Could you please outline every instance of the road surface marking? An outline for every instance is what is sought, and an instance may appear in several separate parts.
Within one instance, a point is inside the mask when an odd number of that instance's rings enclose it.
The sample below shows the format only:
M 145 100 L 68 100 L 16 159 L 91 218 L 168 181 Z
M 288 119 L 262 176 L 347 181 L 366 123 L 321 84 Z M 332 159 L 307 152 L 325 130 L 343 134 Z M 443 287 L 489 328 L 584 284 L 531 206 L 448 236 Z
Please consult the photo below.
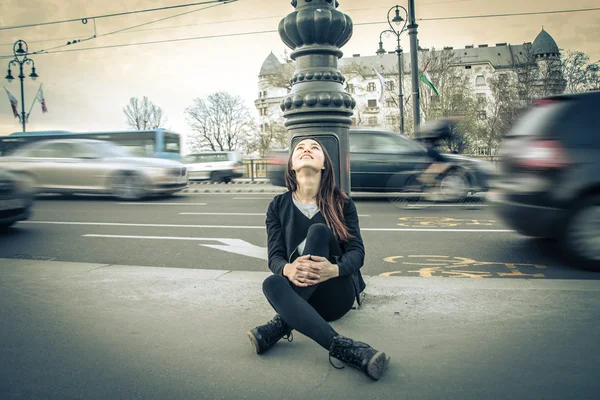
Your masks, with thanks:
M 463 277 L 475 279 L 498 277 L 514 277 L 545 278 L 544 273 L 524 273 L 518 268 L 535 268 L 535 270 L 544 269 L 548 269 L 545 265 L 531 264 L 523 264 L 499 262 L 485 262 L 463 257 L 455 257 L 432 255 L 411 255 L 407 256 L 393 256 L 384 258 L 384 261 L 395 264 L 399 263 L 408 266 L 417 267 L 417 270 L 396 271 L 386 272 L 379 275 L 386 276 L 418 274 L 419 277 L 436 278 L 448 277 L 453 278 L 459 278 Z M 473 267 L 485 267 L 492 268 L 492 270 L 472 270 Z M 498 268 L 502 268 L 510 272 L 493 271 Z M 463 269 L 469 266 L 469 269 Z
M 148 202 L 139 203 L 129 202 L 120 202 L 116 204 L 125 205 L 141 205 L 162 206 L 202 206 L 208 204 L 206 203 L 170 203 Z
M 266 216 L 266 213 L 213 213 L 206 212 L 208 213 L 181 212 L 183 213 L 179 213 L 179 215 L 222 215 L 243 216 Z
M 234 197 L 233 200 L 272 200 L 272 198 L 266 197 Z
M 207 212 L 203 213 L 187 212 L 182 212 L 178 214 L 181 215 L 222 215 L 243 216 L 265 216 L 266 218 L 266 213 L 215 213 Z M 372 215 L 360 215 L 360 214 L 357 216 L 362 217 L 369 217 Z
M 88 222 L 71 222 L 49 221 L 22 221 L 22 223 L 31 224 L 41 224 L 64 225 L 73 225 L 106 226 L 119 226 L 142 227 L 159 227 L 182 228 L 211 228 L 234 229 L 260 229 L 264 230 L 266 226 L 230 226 L 208 225 L 193 225 L 171 224 L 145 224 L 123 223 L 110 223 Z
M 264 260 L 268 260 L 268 253 L 266 247 L 257 246 L 240 239 L 226 238 L 211 238 L 189 237 L 152 236 L 120 235 L 90 234 L 86 234 L 82 237 L 110 238 L 129 239 L 158 240 L 174 240 L 197 241 L 215 241 L 223 243 L 219 245 L 199 244 L 202 246 L 233 253 L 247 256 Z
M 463 218 L 439 217 L 433 216 L 431 217 L 401 217 L 397 219 L 400 221 L 397 226 L 410 227 L 423 227 L 444 228 L 464 226 L 491 226 L 496 224 L 497 220 L 482 220 Z
M 147 224 L 125 223 L 95 222 L 79 222 L 57 221 L 41 221 L 29 220 L 20 222 L 20 224 L 39 224 L 62 225 L 78 225 L 101 226 L 119 226 L 142 227 L 159 227 L 182 228 L 205 228 L 228 229 L 265 229 L 265 225 L 255 226 L 233 226 L 211 225 L 195 225 L 173 224 Z M 454 233 L 458 232 L 467 233 L 513 233 L 516 231 L 510 230 L 476 229 L 445 229 L 423 228 L 361 228 L 361 231 L 390 232 L 443 232 Z

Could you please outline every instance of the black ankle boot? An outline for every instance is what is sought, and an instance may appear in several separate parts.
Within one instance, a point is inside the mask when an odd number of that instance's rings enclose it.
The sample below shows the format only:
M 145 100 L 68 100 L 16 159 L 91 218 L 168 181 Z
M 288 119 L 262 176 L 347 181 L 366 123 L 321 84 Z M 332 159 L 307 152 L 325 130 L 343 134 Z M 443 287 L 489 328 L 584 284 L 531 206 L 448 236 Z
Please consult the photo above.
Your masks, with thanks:
M 329 357 L 330 355 L 330 362 L 335 368 L 339 369 L 344 368 L 335 366 L 331 360 L 331 356 L 364 372 L 372 379 L 377 380 L 381 377 L 389 364 L 390 358 L 383 352 L 378 351 L 374 349 L 366 343 L 360 342 L 338 335 L 331 339 Z
M 251 343 L 255 346 L 257 354 L 261 354 L 277 343 L 280 339 L 285 337 L 290 343 L 293 340 L 292 329 L 285 323 L 281 317 L 277 314 L 274 318 L 265 325 L 259 326 L 251 330 L 247 333 L 250 339 Z

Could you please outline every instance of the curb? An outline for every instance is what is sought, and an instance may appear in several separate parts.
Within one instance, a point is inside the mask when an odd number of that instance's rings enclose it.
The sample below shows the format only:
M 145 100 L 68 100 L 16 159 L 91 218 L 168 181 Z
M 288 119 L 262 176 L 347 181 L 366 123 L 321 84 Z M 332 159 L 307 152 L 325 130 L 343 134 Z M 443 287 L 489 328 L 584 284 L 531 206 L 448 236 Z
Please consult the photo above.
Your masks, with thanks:
M 270 271 L 238 271 L 223 269 L 201 269 L 112 264 L 49 260 L 35 260 L 22 258 L 0 257 L 0 264 L 4 269 L 31 268 L 37 271 L 62 269 L 72 272 L 99 273 L 128 275 L 151 280 L 158 277 L 162 279 L 175 279 L 199 281 L 217 281 L 227 283 L 238 283 L 259 284 L 272 274 Z M 451 278 L 435 279 L 419 277 L 362 275 L 371 293 L 387 292 L 391 290 L 396 292 L 400 289 L 410 289 L 421 290 L 429 292 L 433 290 L 444 291 L 487 290 L 506 290 L 511 291 L 534 290 L 600 292 L 600 280 L 560 279 L 537 280 L 521 279 L 455 279 Z
M 199 181 L 190 181 L 188 188 L 180 191 L 180 193 L 282 193 L 288 190 L 284 187 L 272 186 L 269 180 L 263 178 L 253 180 L 249 179 L 237 179 L 227 183 L 221 182 Z

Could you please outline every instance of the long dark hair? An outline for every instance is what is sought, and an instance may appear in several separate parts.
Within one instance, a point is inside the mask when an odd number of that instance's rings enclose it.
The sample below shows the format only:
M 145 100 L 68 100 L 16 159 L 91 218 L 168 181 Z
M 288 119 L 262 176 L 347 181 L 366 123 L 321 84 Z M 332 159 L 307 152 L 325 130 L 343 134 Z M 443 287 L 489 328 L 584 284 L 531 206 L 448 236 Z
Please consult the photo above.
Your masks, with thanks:
M 298 184 L 295 171 L 292 168 L 292 159 L 296 147 L 302 140 L 311 139 L 317 142 L 320 146 L 324 155 L 324 170 L 322 170 L 319 188 L 317 195 L 317 204 L 320 211 L 323 215 L 327 224 L 338 240 L 344 242 L 353 237 L 349 232 L 345 224 L 344 213 L 343 211 L 345 202 L 348 198 L 347 194 L 335 185 L 333 170 L 333 163 L 326 149 L 317 138 L 307 137 L 302 139 L 291 149 L 289 158 L 287 163 L 285 179 L 288 190 L 293 194 L 298 188 Z

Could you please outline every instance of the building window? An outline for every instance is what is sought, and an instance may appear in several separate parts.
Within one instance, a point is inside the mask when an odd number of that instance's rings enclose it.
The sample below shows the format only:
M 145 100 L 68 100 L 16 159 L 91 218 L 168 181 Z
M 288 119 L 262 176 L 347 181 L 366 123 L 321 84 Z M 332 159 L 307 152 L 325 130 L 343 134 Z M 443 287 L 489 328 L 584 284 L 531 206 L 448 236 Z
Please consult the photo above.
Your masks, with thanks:
M 386 118 L 386 124 L 390 126 L 394 126 L 397 125 L 398 117 L 397 115 L 387 115 Z
M 471 65 L 467 65 L 466 64 L 465 69 L 472 69 L 472 66 Z
M 389 98 L 387 99 L 386 100 L 386 107 L 390 107 L 388 108 L 395 107 L 396 105 L 396 104 L 394 100 L 395 99 Z
M 386 89 L 389 90 L 394 90 L 395 84 L 396 83 L 392 80 L 388 80 L 390 81 L 386 81 Z
M 486 94 L 484 93 L 477 93 L 476 96 L 478 105 L 482 106 L 483 105 L 485 104 L 486 100 Z
M 263 97 L 266 98 L 267 96 L 267 91 L 265 91 L 267 90 L 263 91 Z
M 352 94 L 355 93 L 355 88 L 353 84 L 347 84 L 347 92 Z
M 368 102 L 368 106 L 369 108 L 373 108 L 377 107 L 377 100 L 373 100 L 369 99 Z
M 480 75 L 476 77 L 476 85 L 479 86 L 485 86 L 485 79 L 483 75 Z
M 353 117 L 351 119 L 351 126 L 356 126 L 356 119 L 357 118 Z
M 367 86 L 367 91 L 371 92 L 376 91 L 376 86 L 374 82 L 369 82 Z
M 484 110 L 479 110 L 477 113 L 478 119 L 482 121 L 486 120 L 487 118 L 486 111 Z
M 368 122 L 367 122 L 369 126 L 372 126 L 377 125 L 378 122 L 377 117 L 376 117 L 373 116 L 368 118 Z
M 259 92 L 258 98 L 260 98 L 258 99 L 262 98 L 262 92 Z

